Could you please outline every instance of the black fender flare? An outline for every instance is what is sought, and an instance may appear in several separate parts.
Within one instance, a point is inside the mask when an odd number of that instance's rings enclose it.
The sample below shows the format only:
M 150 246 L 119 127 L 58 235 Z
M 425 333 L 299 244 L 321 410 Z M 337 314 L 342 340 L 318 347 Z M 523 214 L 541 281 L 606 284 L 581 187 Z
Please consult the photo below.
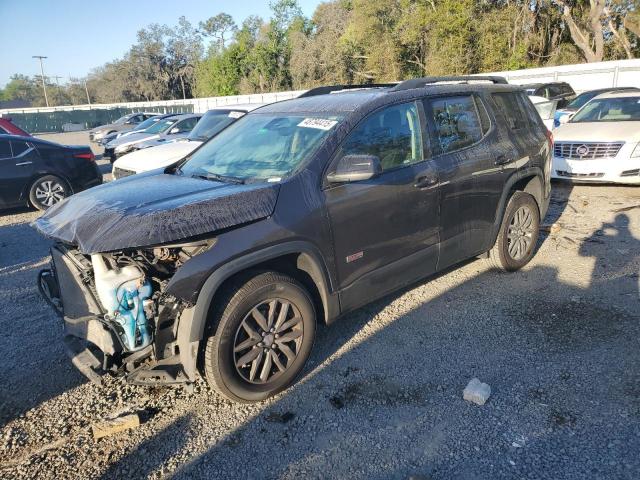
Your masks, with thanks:
M 189 325 L 190 332 L 188 337 L 190 342 L 197 342 L 203 339 L 208 318 L 213 299 L 220 286 L 233 275 L 269 260 L 286 255 L 298 254 L 297 267 L 309 274 L 318 288 L 325 312 L 325 322 L 339 315 L 339 307 L 337 295 L 332 294 L 332 281 L 321 255 L 318 249 L 310 243 L 305 241 L 292 241 L 284 243 L 273 245 L 236 258 L 214 270 L 204 283 L 199 293 L 194 307 L 192 320 Z
M 537 203 L 540 211 L 540 218 L 542 219 L 546 213 L 549 199 L 544 197 L 544 174 L 541 168 L 537 167 L 530 167 L 519 171 L 513 175 L 506 181 L 496 214 L 493 227 L 492 236 L 493 243 L 495 243 L 502 221 L 503 216 L 508 202 L 514 190 L 514 185 L 524 179 L 530 178 L 523 191 L 533 196 Z

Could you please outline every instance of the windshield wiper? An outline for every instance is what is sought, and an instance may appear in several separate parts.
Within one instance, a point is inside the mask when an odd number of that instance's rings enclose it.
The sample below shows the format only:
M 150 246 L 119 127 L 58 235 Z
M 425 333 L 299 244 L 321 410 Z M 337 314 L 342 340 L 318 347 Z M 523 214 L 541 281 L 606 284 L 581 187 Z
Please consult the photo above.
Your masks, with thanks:
M 193 177 L 208 180 L 220 181 L 225 183 L 240 184 L 244 184 L 245 180 L 240 178 L 212 173 L 201 175 L 193 175 Z

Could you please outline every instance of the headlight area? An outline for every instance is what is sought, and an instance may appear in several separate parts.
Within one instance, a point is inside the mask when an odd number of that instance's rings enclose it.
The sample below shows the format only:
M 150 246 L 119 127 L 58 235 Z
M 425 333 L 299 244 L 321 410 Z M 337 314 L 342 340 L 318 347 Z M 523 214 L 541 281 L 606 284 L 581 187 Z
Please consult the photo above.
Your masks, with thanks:
M 39 284 L 41 293 L 64 319 L 65 345 L 74 365 L 92 381 L 100 384 L 102 374 L 109 373 L 124 376 L 129 383 L 150 385 L 194 382 L 196 374 L 194 349 L 178 339 L 181 319 L 187 322 L 192 319 L 185 312 L 193 306 L 164 293 L 166 286 L 177 270 L 186 262 L 214 245 L 215 239 L 197 242 L 85 255 L 65 245 L 57 244 L 52 248 L 52 269 L 41 272 Z

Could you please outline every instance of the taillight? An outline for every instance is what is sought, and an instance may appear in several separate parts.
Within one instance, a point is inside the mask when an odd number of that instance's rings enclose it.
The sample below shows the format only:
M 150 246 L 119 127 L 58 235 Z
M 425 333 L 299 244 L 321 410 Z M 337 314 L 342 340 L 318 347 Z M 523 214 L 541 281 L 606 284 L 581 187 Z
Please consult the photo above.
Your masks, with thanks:
M 74 154 L 73 157 L 75 158 L 88 159 L 86 160 L 94 161 L 95 159 L 95 157 L 93 153 L 89 152 L 90 153 L 82 153 Z
M 548 130 L 547 131 L 547 136 L 549 143 L 550 146 L 553 146 L 553 135 L 552 131 Z

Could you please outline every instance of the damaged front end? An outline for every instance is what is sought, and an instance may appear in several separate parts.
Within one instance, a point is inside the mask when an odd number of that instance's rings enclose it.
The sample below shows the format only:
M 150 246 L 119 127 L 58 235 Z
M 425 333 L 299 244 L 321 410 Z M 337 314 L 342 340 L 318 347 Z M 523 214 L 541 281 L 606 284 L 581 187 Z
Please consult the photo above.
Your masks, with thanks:
M 196 379 L 197 373 L 196 365 L 198 342 L 190 342 L 189 329 L 193 313 L 192 306 L 165 293 L 167 284 L 178 268 L 194 256 L 212 247 L 216 240 L 204 241 L 87 255 L 62 243 L 56 243 L 51 249 L 51 268 L 40 272 L 38 283 L 41 294 L 63 319 L 65 348 L 75 366 L 94 383 L 101 383 L 101 376 L 108 373 L 124 376 L 129 383 L 146 385 L 190 383 Z

